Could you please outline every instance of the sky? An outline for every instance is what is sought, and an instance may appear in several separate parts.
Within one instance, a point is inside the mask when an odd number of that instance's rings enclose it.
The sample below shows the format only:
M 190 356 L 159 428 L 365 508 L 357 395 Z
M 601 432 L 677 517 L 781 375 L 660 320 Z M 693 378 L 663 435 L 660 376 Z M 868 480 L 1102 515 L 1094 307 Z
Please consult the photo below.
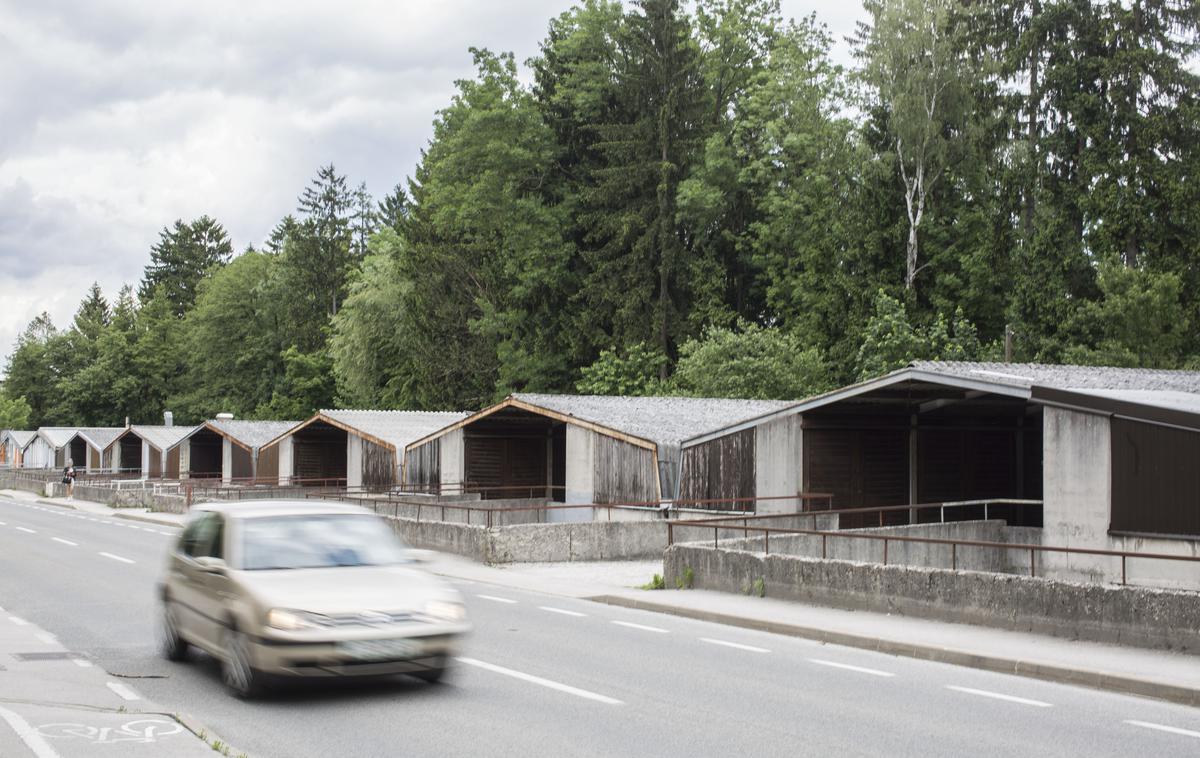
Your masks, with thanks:
M 93 280 L 111 300 L 124 283 L 137 285 L 159 231 L 176 220 L 211 215 L 227 228 L 236 250 L 261 244 L 277 221 L 296 208 L 296 198 L 321 165 L 332 163 L 356 186 L 361 180 L 378 199 L 412 173 L 431 135 L 435 112 L 449 103 L 455 80 L 473 75 L 469 46 L 513 52 L 519 62 L 536 55 L 550 19 L 573 5 L 569 0 L 341 0 L 209 0 L 199 3 L 177 0 L 0 0 L 0 357 L 9 355 L 25 325 L 44 310 L 64 328 Z M 858 0 L 781 0 L 785 17 L 816 13 L 839 41 L 834 57 L 849 64 L 847 37 L 864 13 Z

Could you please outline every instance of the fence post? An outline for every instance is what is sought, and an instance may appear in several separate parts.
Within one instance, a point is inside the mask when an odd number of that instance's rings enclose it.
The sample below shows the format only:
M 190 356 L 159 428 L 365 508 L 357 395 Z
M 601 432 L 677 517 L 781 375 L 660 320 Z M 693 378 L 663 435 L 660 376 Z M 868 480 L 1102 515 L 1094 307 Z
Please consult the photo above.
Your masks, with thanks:
M 492 515 L 493 511 L 489 508 L 486 512 L 487 516 L 486 521 L 487 527 L 489 530 L 492 526 Z
M 1030 568 L 1031 572 L 1030 574 L 1031 578 L 1035 576 L 1035 550 L 1032 548 L 1030 548 Z
M 888 539 L 885 537 L 883 540 L 883 565 L 887 566 L 888 562 Z
M 764 554 L 769 556 L 769 530 L 764 530 Z
M 668 547 L 673 545 L 673 524 L 669 521 L 667 525 L 668 529 Z
M 952 543 L 952 570 L 956 570 L 957 567 L 956 554 L 957 543 Z
M 1126 555 L 1122 553 L 1121 557 L 1122 577 L 1122 586 L 1126 585 Z
M 718 527 L 714 525 L 714 548 L 718 548 Z
M 823 533 L 821 536 L 822 540 L 822 559 L 827 559 L 827 535 Z

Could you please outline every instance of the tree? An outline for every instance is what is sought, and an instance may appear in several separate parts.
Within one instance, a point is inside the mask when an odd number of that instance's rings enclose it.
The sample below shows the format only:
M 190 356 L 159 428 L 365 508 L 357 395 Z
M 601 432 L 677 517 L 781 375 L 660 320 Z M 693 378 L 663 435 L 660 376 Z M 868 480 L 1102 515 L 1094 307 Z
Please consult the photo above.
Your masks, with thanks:
M 319 169 L 317 175 L 304 190 L 298 201 L 298 211 L 302 220 L 285 238 L 285 249 L 298 286 L 309 288 L 326 303 L 330 317 L 337 314 L 347 274 L 353 263 L 353 239 L 352 221 L 355 205 L 354 195 L 348 190 L 346 177 L 337 173 L 335 167 L 331 164 Z
M 409 212 L 409 199 L 402 184 L 397 184 L 390 193 L 379 202 L 375 212 L 376 219 L 381 227 L 389 227 L 399 233 L 403 228 L 405 220 Z
M 768 399 L 800 399 L 823 392 L 831 387 L 829 372 L 819 349 L 805 346 L 802 340 L 782 330 L 743 322 L 735 329 L 712 327 L 705 331 L 701 338 L 687 341 L 680 347 L 680 357 L 671 380 L 673 388 L 680 393 L 693 396 Z
M 643 343 L 638 343 L 623 351 L 612 349 L 603 350 L 597 360 L 581 370 L 581 376 L 576 385 L 577 391 L 584 394 L 634 396 L 643 396 L 664 394 L 665 385 L 660 377 L 664 366 L 668 364 L 668 358 L 655 348 Z
M 885 112 L 887 127 L 902 185 L 908 226 L 905 260 L 905 288 L 912 291 L 920 269 L 918 232 L 928 211 L 928 200 L 947 168 L 959 159 L 964 132 L 973 107 L 971 96 L 977 71 L 968 62 L 961 36 L 958 0 L 866 0 L 865 7 L 872 19 L 869 23 L 859 22 L 855 55 L 864 64 L 860 74 Z
M 277 382 L 269 401 L 255 409 L 256 418 L 270 419 L 301 420 L 312 416 L 316 411 L 331 406 L 335 390 L 331 358 L 325 349 L 304 353 L 294 347 L 289 347 L 282 354 L 284 372 Z
M 176 317 L 182 317 L 194 303 L 199 283 L 216 268 L 227 262 L 232 254 L 232 245 L 224 228 L 211 217 L 205 215 L 189 223 L 177 219 L 172 227 L 164 227 L 160 232 L 160 239 L 151 249 L 151 261 L 145 270 L 138 297 L 144 302 L 150 302 L 160 290 Z
M 980 343 L 976 329 L 959 309 L 949 323 L 940 312 L 928 326 L 914 325 L 909 319 L 903 303 L 880 289 L 876 296 L 875 313 L 868 322 L 857 360 L 857 374 L 860 381 L 875 377 L 903 367 L 915 360 L 934 360 L 955 361 L 978 360 L 998 352 L 996 345 L 984 346 Z
M 11 430 L 23 430 L 28 429 L 32 412 L 31 408 L 23 396 L 15 397 L 10 397 L 0 387 L 0 429 Z
M 352 194 L 353 208 L 351 218 L 352 239 L 351 244 L 351 257 L 359 262 L 367 254 L 369 238 L 379 228 L 379 218 L 377 214 L 374 201 L 367 190 L 365 182 L 361 182 Z
M 53 364 L 53 344 L 60 335 L 48 313 L 43 312 L 28 324 L 26 328 L 18 338 L 16 347 L 9 357 L 5 370 L 5 392 L 10 397 L 23 397 L 31 409 L 30 423 L 36 427 L 50 423 L 53 418 L 53 406 L 56 401 L 55 387 L 58 377 Z

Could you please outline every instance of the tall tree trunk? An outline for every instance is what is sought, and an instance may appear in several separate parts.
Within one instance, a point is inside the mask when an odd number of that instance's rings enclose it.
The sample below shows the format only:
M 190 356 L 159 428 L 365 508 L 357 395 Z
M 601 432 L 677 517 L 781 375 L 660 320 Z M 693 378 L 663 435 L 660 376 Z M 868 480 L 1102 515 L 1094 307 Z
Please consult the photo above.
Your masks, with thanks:
M 660 181 L 658 189 L 659 211 L 659 246 L 660 250 L 659 283 L 659 331 L 658 340 L 660 349 L 663 355 L 668 355 L 669 341 L 668 316 L 669 306 L 669 279 L 671 262 L 673 225 L 670 200 L 671 196 L 669 153 L 668 146 L 667 107 L 660 110 L 659 127 L 660 153 Z M 667 380 L 668 369 L 665 363 L 659 369 L 660 380 Z
M 1029 169 L 1026 181 L 1022 224 L 1024 240 L 1027 246 L 1031 243 L 1034 231 L 1034 219 L 1036 211 L 1036 193 L 1040 175 L 1040 165 L 1038 139 L 1038 118 L 1040 110 L 1039 76 L 1040 46 L 1037 36 L 1040 32 L 1037 25 L 1041 10 L 1040 0 L 1033 0 L 1031 6 L 1030 26 L 1027 33 L 1031 35 L 1031 44 L 1029 56 L 1029 73 L 1030 89 L 1027 107 L 1028 124 L 1027 133 Z

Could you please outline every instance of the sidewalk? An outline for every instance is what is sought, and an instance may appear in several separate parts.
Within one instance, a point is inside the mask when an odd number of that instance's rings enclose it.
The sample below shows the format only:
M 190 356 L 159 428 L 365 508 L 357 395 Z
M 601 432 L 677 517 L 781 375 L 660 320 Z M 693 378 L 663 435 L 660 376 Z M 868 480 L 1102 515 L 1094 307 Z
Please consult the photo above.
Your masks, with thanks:
M 1200 656 L 1073 640 L 978 626 L 933 621 L 897 615 L 835 609 L 786 601 L 700 590 L 637 590 L 663 568 L 658 561 L 483 566 L 458 557 L 439 554 L 430 570 L 445 576 L 686 617 L 892 654 L 1155 698 L 1200 707 Z
M 85 758 L 109 756 L 116 758 L 162 758 L 211 756 L 227 747 L 181 715 L 168 713 L 140 696 L 132 685 L 97 668 L 85 657 L 66 650 L 55 637 L 26 621 L 0 609 L 0 680 L 3 684 L 3 696 L 0 700 L 0 757 L 33 756 L 37 758 Z M 231 748 L 219 755 L 240 755 Z
M 154 512 L 144 508 L 113 508 L 100 503 L 72 498 L 48 498 L 30 492 L 18 490 L 0 490 L 0 494 L 18 500 L 82 511 L 95 515 L 139 521 L 166 526 L 181 527 L 185 524 L 188 516 L 181 514 Z

